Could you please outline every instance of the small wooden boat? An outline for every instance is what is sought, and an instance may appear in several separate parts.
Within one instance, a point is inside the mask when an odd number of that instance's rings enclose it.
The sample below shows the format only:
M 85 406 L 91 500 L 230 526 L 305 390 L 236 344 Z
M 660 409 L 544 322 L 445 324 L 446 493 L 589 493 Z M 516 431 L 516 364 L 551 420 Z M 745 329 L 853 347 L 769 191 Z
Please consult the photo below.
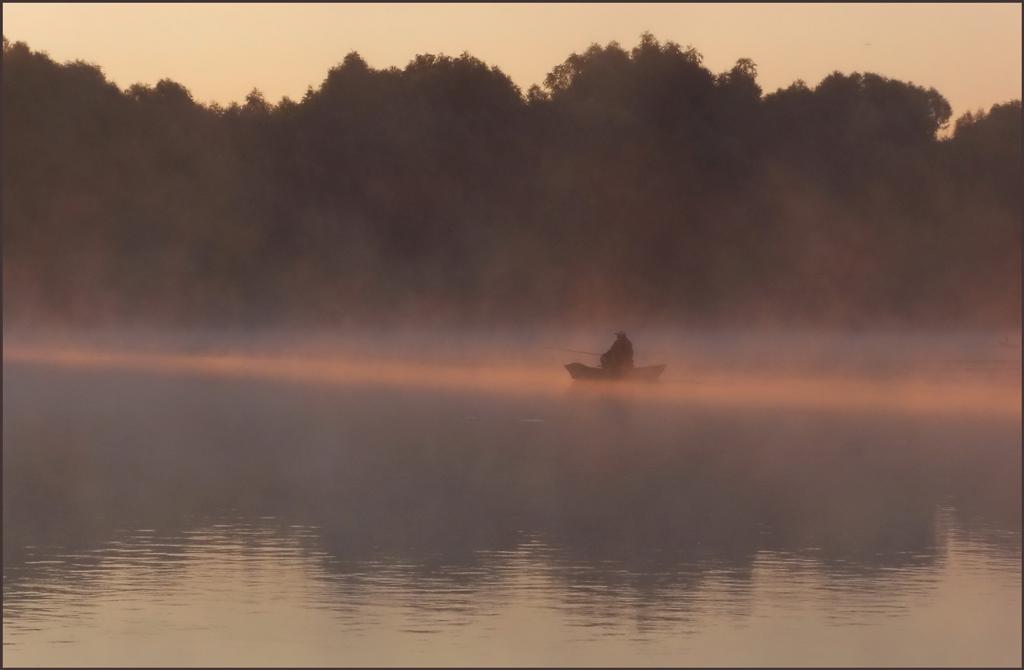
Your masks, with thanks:
M 633 381 L 656 381 L 660 376 L 667 366 L 664 364 L 633 368 L 621 371 L 616 371 L 588 366 L 580 363 L 571 363 L 564 366 L 574 380 L 582 380 Z

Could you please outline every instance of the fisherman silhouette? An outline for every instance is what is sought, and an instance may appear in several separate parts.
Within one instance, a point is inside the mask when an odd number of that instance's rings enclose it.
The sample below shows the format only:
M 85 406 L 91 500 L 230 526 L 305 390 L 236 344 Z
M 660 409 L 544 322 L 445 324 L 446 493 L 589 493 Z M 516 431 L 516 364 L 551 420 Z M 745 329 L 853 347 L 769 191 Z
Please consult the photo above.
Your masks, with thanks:
M 634 365 L 633 360 L 633 347 L 631 342 L 624 331 L 619 331 L 615 333 L 616 339 L 608 351 L 601 355 L 601 367 L 615 374 L 621 374 L 633 369 Z

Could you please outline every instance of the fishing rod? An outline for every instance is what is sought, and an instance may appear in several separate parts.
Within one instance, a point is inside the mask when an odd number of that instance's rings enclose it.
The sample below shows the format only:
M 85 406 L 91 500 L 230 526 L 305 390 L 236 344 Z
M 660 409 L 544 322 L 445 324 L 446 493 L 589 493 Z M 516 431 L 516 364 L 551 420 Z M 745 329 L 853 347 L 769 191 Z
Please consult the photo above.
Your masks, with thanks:
M 602 356 L 602 353 L 598 353 L 578 350 L 558 347 L 544 347 L 545 349 L 561 351 L 594 356 Z
M 603 356 L 603 353 L 592 352 L 572 349 L 557 347 L 543 347 L 544 349 L 575 353 L 588 355 L 595 356 Z M 657 352 L 647 355 L 656 356 L 661 355 Z

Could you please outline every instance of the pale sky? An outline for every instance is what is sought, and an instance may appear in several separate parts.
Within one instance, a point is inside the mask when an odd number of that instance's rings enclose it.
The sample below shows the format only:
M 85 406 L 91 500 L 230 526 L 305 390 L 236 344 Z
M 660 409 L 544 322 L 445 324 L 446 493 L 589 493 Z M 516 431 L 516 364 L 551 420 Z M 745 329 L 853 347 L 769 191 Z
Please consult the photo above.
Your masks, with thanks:
M 758 65 L 760 82 L 766 94 L 799 78 L 813 86 L 831 71 L 870 71 L 940 90 L 952 104 L 955 115 L 1021 97 L 1021 4 L 446 4 L 3 4 L 4 36 L 13 41 L 23 41 L 61 62 L 79 58 L 100 65 L 108 78 L 123 88 L 138 82 L 152 84 L 166 76 L 186 86 L 197 100 L 224 104 L 241 100 L 255 86 L 274 102 L 286 95 L 299 100 L 308 86 L 318 87 L 329 68 L 355 49 L 374 67 L 403 66 L 417 53 L 470 53 L 506 72 L 524 91 L 574 51 L 615 40 L 627 49 L 636 44 L 642 31 L 651 30 L 659 39 L 697 47 L 714 73 L 727 69 L 740 57 L 751 57 Z

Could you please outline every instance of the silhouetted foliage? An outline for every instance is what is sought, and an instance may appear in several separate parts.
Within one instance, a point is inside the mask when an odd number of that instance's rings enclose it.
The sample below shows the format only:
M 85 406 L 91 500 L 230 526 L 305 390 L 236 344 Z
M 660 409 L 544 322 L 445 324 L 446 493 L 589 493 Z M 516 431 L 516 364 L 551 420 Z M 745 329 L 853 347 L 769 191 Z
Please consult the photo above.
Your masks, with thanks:
M 300 100 L 271 103 L 257 90 L 228 108 L 197 103 L 186 88 L 171 80 L 119 90 L 94 66 L 80 62 L 60 64 L 20 43 L 3 42 L 3 226 L 5 314 L 14 318 L 143 319 L 258 322 L 279 320 L 601 318 L 747 323 L 776 319 L 850 324 L 864 322 L 1007 324 L 1020 320 L 1021 106 L 1017 100 L 960 117 L 948 139 L 938 135 L 949 123 L 952 109 L 939 92 L 871 73 L 832 73 L 812 88 L 803 82 L 763 95 L 755 63 L 746 57 L 718 75 L 705 68 L 700 52 L 647 34 L 629 51 L 614 43 L 571 55 L 524 95 L 503 72 L 471 56 L 418 55 L 405 68 L 374 69 L 353 51 Z

